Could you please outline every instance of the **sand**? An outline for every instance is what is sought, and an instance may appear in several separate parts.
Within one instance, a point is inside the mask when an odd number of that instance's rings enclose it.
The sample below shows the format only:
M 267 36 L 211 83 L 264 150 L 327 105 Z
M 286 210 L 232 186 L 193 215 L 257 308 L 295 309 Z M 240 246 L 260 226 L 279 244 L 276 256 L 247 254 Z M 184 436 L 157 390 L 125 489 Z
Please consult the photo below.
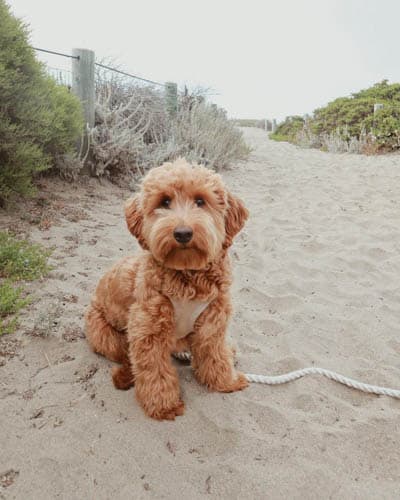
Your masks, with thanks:
M 61 204 L 56 223 L 47 230 L 32 229 L 30 237 L 48 246 L 55 245 L 51 277 L 31 286 L 37 299 L 24 316 L 19 333 L 0 340 L 0 498 L 36 499 L 203 498 L 243 499 L 280 498 L 308 499 L 321 498 L 398 498 L 400 494 L 400 401 L 357 392 L 320 377 L 310 377 L 282 386 L 251 385 L 245 392 L 228 395 L 209 393 L 195 382 L 190 367 L 177 362 L 187 413 L 173 422 L 155 422 L 146 417 L 135 402 L 133 390 L 123 392 L 114 390 L 109 374 L 112 363 L 91 353 L 82 334 L 82 316 L 97 280 L 114 261 L 138 248 L 126 230 L 121 207 L 128 191 L 92 181 L 87 186 L 70 188 L 56 183 L 47 188 Z M 223 173 L 227 184 L 246 201 L 252 216 L 232 249 L 235 280 L 233 291 L 235 312 L 229 333 L 239 350 L 239 368 L 245 372 L 276 374 L 306 366 L 321 366 L 370 383 L 400 388 L 400 280 L 400 156 L 372 157 L 330 154 L 270 141 L 262 130 L 245 129 L 245 136 L 254 149 L 250 159 Z M 1 225 L 12 223 L 10 216 L 2 216 Z

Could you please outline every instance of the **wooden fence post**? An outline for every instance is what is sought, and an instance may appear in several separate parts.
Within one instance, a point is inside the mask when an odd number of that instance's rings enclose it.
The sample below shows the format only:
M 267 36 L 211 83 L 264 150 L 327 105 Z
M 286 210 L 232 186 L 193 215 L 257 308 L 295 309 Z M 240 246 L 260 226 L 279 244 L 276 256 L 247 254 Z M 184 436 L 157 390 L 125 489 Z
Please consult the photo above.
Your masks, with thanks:
M 274 133 L 275 133 L 275 132 L 277 128 L 277 123 L 276 119 L 273 119 L 272 121 L 271 132 Z
M 93 50 L 73 48 L 71 54 L 75 57 L 72 61 L 72 90 L 74 93 L 80 100 L 83 106 L 85 122 L 89 128 L 94 127 L 95 119 L 95 84 L 94 80 L 95 68 L 95 54 Z
M 88 131 L 95 126 L 95 54 L 93 50 L 73 48 L 72 53 L 75 59 L 72 59 L 72 91 L 79 99 L 82 105 L 85 123 L 85 127 L 82 134 L 82 138 L 77 145 L 77 151 L 87 159 L 89 158 L 90 141 Z M 89 162 L 85 161 L 81 174 L 89 175 L 93 173 L 89 166 Z
M 178 107 L 178 99 L 177 84 L 173 82 L 166 82 L 165 85 L 165 103 L 168 114 L 172 117 L 176 116 L 177 111 Z

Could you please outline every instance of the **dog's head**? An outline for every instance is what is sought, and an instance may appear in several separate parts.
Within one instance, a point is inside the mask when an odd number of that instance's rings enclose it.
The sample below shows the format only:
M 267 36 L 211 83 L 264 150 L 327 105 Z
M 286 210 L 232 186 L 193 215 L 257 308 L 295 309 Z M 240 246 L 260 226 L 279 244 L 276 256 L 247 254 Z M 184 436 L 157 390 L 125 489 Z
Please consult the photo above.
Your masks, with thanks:
M 199 270 L 204 268 L 210 263 L 218 259 L 222 251 L 230 246 L 234 237 L 242 228 L 248 216 L 248 211 L 240 200 L 227 191 L 219 175 L 202 166 L 188 164 L 185 160 L 179 159 L 172 163 L 167 163 L 150 171 L 143 180 L 140 193 L 126 203 L 125 211 L 128 228 L 143 248 L 148 249 L 157 261 L 166 267 L 179 270 Z

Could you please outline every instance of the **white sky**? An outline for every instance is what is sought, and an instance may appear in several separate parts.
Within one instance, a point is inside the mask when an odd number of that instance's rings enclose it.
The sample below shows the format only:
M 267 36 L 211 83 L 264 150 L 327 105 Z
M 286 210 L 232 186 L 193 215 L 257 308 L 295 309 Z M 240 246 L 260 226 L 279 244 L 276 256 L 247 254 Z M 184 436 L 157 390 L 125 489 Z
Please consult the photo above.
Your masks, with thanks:
M 67 0 L 7 0 L 14 14 L 24 19 L 31 27 L 31 42 L 37 47 L 70 53 L 72 46 L 94 49 L 97 58 L 112 57 L 127 71 L 157 81 L 176 81 L 181 88 L 184 84 L 211 87 L 218 95 L 210 99 L 226 109 L 231 117 L 252 118 L 283 118 L 287 115 L 307 113 L 335 98 L 366 87 L 385 78 L 391 81 L 400 81 L 400 0 L 137 0 Z M 54 66 L 68 67 L 69 59 L 40 57 Z

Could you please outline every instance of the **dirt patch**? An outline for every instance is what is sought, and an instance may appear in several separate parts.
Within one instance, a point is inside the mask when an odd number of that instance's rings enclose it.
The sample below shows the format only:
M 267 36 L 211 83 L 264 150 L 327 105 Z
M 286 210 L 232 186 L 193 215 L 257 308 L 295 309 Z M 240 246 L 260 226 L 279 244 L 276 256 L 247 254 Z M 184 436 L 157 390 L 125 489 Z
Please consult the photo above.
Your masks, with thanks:
M 8 336 L 0 337 L 0 366 L 5 363 L 5 360 L 11 359 L 17 355 L 18 351 L 22 344 L 20 340 Z
M 3 473 L 0 473 L 0 484 L 3 488 L 7 488 L 12 485 L 19 474 L 19 471 L 12 469 L 10 469 Z
M 99 368 L 97 364 L 92 364 L 79 371 L 77 371 L 73 374 L 77 376 L 77 381 L 83 383 L 87 383 L 97 372 Z
M 83 330 L 82 327 L 75 325 L 70 325 L 65 328 L 65 329 L 62 335 L 62 338 L 67 342 L 75 342 L 77 341 L 85 338 L 85 335 Z

